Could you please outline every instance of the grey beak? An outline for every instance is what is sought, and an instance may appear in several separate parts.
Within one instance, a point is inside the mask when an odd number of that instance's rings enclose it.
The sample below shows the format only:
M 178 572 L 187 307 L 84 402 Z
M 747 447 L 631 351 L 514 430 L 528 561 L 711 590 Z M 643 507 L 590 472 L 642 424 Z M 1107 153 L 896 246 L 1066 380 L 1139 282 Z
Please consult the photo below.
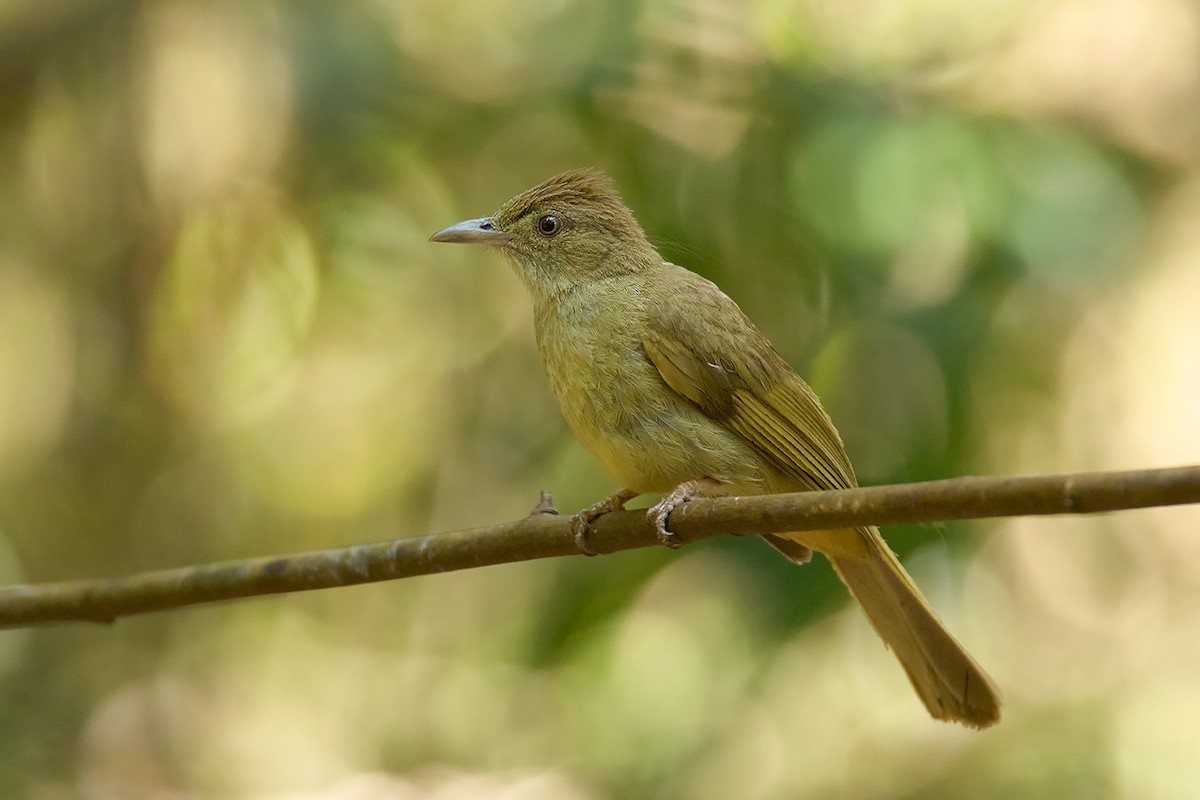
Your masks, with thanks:
M 511 234 L 494 227 L 492 218 L 486 217 L 459 222 L 433 234 L 430 238 L 432 242 L 502 244 L 511 238 Z

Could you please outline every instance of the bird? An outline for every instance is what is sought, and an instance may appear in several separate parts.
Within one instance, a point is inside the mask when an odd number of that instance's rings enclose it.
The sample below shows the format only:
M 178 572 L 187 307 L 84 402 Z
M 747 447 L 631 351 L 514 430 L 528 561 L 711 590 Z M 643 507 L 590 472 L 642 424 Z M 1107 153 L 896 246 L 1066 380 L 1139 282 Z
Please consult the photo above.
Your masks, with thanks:
M 586 167 L 560 173 L 506 201 L 494 215 L 456 223 L 431 235 L 433 242 L 485 244 L 505 255 L 532 298 L 536 343 L 553 393 L 574 436 L 623 488 L 575 515 L 570 522 L 578 547 L 588 554 L 587 531 L 594 520 L 646 492 L 663 495 L 647 512 L 662 543 L 679 546 L 667 523 L 672 510 L 695 497 L 848 489 L 858 482 L 840 436 L 814 392 L 734 302 L 711 281 L 660 256 L 606 174 Z M 807 563 L 813 550 L 825 555 L 885 645 L 894 653 L 930 716 L 981 730 L 998 722 L 1003 701 L 993 680 L 943 625 L 874 525 L 845 530 L 761 534 L 764 539 L 793 563 Z

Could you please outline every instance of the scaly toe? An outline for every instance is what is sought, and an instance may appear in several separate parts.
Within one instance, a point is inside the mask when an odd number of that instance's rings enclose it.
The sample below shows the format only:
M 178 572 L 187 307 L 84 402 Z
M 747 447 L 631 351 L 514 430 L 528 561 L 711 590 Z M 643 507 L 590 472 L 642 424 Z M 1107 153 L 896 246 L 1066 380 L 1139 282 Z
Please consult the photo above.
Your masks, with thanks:
M 581 553 L 587 556 L 594 556 L 599 553 L 591 547 L 588 538 L 593 517 L 589 517 L 585 512 L 581 512 L 570 519 L 570 529 L 573 535 L 575 546 Z
M 573 534 L 576 547 L 582 553 L 589 556 L 598 555 L 598 551 L 591 547 L 588 539 L 592 524 L 598 518 L 610 512 L 623 509 L 625 503 L 638 495 L 636 491 L 626 488 L 582 510 L 572 517 L 570 521 L 570 529 Z
M 676 505 L 663 502 L 651 507 L 648 512 L 648 517 L 655 529 L 656 536 L 662 545 L 675 550 L 683 545 L 678 536 L 667 528 L 667 520 Z

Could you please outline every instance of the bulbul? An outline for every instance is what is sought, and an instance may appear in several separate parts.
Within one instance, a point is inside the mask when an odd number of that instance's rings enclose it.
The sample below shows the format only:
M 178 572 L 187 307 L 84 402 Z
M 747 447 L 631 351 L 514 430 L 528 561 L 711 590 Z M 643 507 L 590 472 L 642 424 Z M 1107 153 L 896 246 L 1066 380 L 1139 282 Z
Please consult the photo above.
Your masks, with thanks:
M 431 241 L 490 244 L 508 257 L 533 299 L 537 343 L 552 390 L 575 436 L 624 488 L 572 518 L 577 543 L 587 553 L 586 532 L 591 521 L 644 492 L 665 494 L 648 512 L 665 544 L 675 544 L 665 524 L 672 509 L 694 496 L 845 489 L 858 483 L 838 432 L 813 392 L 729 297 L 710 281 L 661 258 L 604 173 L 576 169 L 556 176 L 510 199 L 493 216 L 459 222 L 432 235 Z M 999 721 L 1001 699 L 991 679 L 941 623 L 874 526 L 850 530 L 767 534 L 762 537 L 795 563 L 806 563 L 814 549 L 826 555 L 886 645 L 894 652 L 931 716 L 982 729 Z

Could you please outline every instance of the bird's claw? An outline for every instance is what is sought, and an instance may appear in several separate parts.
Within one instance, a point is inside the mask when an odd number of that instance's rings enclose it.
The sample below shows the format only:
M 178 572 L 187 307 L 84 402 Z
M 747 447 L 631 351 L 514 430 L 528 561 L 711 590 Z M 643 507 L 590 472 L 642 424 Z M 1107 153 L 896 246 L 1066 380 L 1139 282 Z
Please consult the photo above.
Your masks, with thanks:
M 570 519 L 570 528 L 577 549 L 585 555 L 592 556 L 597 555 L 598 551 L 591 547 L 588 538 L 592 524 L 597 518 L 610 512 L 623 509 L 626 502 L 637 496 L 637 492 L 628 489 L 624 489 L 580 511 Z
M 648 519 L 654 527 L 657 538 L 664 545 L 673 549 L 681 547 L 684 543 L 678 536 L 667 528 L 668 518 L 676 508 L 692 499 L 700 496 L 700 490 L 717 486 L 719 481 L 709 478 L 702 478 L 681 483 L 648 510 Z
M 648 518 L 654 527 L 656 536 L 660 543 L 669 548 L 674 549 L 681 547 L 683 543 L 676 534 L 667 528 L 667 521 L 672 511 L 686 499 L 669 504 L 665 499 L 648 509 Z
M 573 516 L 570 520 L 570 528 L 576 548 L 583 554 L 587 556 L 599 555 L 597 551 L 591 547 L 588 541 L 591 525 L 597 515 L 590 515 L 586 513 L 591 509 L 586 509 Z

